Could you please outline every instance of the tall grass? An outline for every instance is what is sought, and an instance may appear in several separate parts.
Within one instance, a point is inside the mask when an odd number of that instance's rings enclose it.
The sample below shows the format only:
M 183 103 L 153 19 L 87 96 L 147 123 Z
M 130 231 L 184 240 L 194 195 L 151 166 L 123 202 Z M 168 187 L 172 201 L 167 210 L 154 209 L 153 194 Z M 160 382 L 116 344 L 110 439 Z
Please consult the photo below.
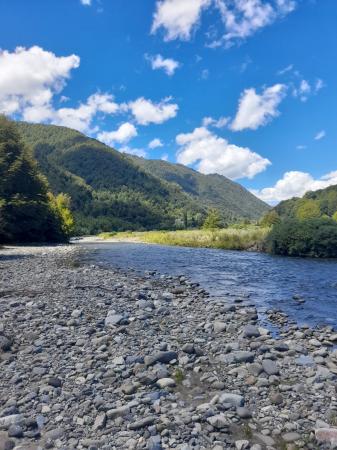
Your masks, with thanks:
M 189 230 L 167 231 L 132 232 L 112 233 L 104 233 L 99 236 L 104 239 L 115 238 L 121 240 L 126 240 L 167 245 L 191 247 L 195 247 L 212 248 L 234 250 L 260 250 L 265 238 L 269 231 L 269 228 L 250 225 L 243 228 L 230 227 L 225 229 L 207 230 Z

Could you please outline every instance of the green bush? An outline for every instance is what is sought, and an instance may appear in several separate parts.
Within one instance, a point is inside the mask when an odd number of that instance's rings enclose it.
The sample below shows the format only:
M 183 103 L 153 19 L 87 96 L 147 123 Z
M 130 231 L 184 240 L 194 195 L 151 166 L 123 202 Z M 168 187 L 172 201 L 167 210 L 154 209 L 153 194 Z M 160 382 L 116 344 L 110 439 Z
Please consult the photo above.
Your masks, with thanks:
M 301 220 L 290 218 L 274 225 L 266 240 L 266 250 L 273 254 L 293 256 L 326 257 L 326 258 L 337 257 L 337 225 L 335 221 L 329 218 L 316 218 Z

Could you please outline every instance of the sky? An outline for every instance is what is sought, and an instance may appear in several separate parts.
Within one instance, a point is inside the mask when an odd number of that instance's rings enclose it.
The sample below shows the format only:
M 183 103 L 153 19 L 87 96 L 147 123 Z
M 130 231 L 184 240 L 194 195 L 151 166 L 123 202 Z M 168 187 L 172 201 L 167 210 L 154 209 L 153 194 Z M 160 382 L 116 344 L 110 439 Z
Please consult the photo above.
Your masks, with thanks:
M 0 0 L 0 111 L 13 119 L 67 126 L 76 129 L 121 151 L 153 159 L 162 159 L 187 165 L 205 174 L 218 173 L 238 182 L 269 204 L 337 183 L 337 27 L 337 0 L 4 0 Z

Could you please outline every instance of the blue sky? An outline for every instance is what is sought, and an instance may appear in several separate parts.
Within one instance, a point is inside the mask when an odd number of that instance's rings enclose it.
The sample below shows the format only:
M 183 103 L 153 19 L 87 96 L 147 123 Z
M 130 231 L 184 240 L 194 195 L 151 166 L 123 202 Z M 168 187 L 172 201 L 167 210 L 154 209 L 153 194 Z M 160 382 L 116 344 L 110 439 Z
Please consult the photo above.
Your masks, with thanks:
M 337 183 L 336 141 L 337 95 L 337 29 L 337 1 L 330 0 L 128 0 L 0 0 L 1 27 L 0 32 L 0 111 L 16 119 L 70 126 L 99 139 L 119 150 L 155 158 L 184 163 L 204 173 L 219 173 L 239 182 L 265 200 L 272 203 L 315 189 Z

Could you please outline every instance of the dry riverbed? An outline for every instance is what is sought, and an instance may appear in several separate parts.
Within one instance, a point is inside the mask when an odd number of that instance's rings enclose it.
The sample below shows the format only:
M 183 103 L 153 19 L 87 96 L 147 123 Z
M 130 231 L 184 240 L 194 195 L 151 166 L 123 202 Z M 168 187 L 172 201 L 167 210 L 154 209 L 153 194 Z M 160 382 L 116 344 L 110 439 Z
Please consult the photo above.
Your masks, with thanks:
M 212 298 L 202 289 L 183 277 L 164 277 L 151 272 L 142 275 L 76 263 L 82 250 L 80 246 L 18 247 L 0 249 L 0 450 L 75 449 L 178 449 L 183 450 L 260 449 L 330 449 L 337 445 L 337 401 L 336 397 L 337 353 L 334 349 L 337 335 L 331 328 L 316 330 L 287 326 L 287 318 L 280 313 L 269 312 L 269 318 L 280 327 L 280 338 L 276 340 L 259 323 L 255 308 L 247 300 L 239 299 L 234 303 Z

